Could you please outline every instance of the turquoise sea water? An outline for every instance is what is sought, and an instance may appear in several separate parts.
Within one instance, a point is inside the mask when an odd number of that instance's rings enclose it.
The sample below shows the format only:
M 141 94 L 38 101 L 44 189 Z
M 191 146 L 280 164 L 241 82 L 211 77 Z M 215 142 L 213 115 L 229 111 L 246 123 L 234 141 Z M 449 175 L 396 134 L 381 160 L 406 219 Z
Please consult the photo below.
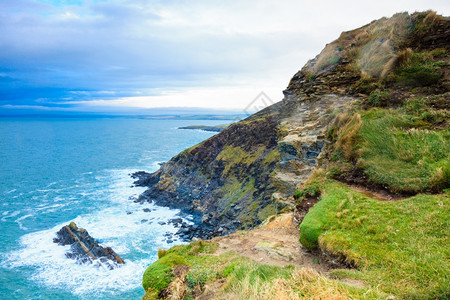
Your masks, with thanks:
M 179 152 L 215 134 L 196 130 L 181 130 L 176 127 L 199 124 L 216 125 L 225 121 L 155 120 L 116 118 L 80 118 L 52 119 L 0 118 L 0 299 L 140 299 L 143 294 L 141 279 L 145 268 L 156 259 L 157 247 L 168 247 L 162 234 L 177 231 L 170 225 L 159 225 L 157 221 L 164 221 L 176 215 L 178 211 L 147 204 L 138 204 L 129 199 L 142 193 L 145 188 L 131 187 L 133 181 L 128 174 L 138 170 L 153 171 L 158 170 L 158 163 L 166 161 Z M 80 265 L 63 255 L 69 246 L 59 246 L 51 242 L 57 230 L 72 221 L 84 228 L 104 245 L 112 247 L 126 262 L 124 266 L 112 270 L 92 265 Z M 152 208 L 152 213 L 144 212 L 143 208 Z

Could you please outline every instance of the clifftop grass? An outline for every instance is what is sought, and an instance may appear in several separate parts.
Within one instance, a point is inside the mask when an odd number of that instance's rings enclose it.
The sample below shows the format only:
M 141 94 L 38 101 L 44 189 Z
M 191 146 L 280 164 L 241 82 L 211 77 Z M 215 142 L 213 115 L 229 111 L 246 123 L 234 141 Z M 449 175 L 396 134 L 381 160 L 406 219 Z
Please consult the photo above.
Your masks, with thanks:
M 450 199 L 443 195 L 420 195 L 396 202 L 382 202 L 370 198 L 339 183 L 327 180 L 321 184 L 322 199 L 307 214 L 300 227 L 300 242 L 310 248 L 318 247 L 357 267 L 357 271 L 347 271 L 343 270 L 335 272 L 335 276 L 361 279 L 387 293 L 391 293 L 401 298 L 446 299 L 450 296 L 450 277 L 448 273 L 450 266 L 448 259 L 450 252 L 449 222 L 450 208 Z
M 339 116 L 329 131 L 329 137 L 335 140 L 335 150 L 333 155 L 335 176 L 344 178 L 349 171 L 348 163 L 354 164 L 354 168 L 363 170 L 371 182 L 386 188 L 393 192 L 412 194 L 423 192 L 439 192 L 450 186 L 450 128 L 447 123 L 450 116 L 448 110 L 431 108 L 432 103 L 445 96 L 426 97 L 422 96 L 407 99 L 399 109 L 389 108 L 385 109 L 375 108 L 365 111 L 360 111 L 352 116 L 345 115 Z
M 271 299 L 275 297 L 279 299 L 385 299 L 386 295 L 376 289 L 351 287 L 339 281 L 327 278 L 308 268 L 302 268 L 291 266 L 284 267 L 272 266 L 256 263 L 231 251 L 218 255 L 214 255 L 217 245 L 211 242 L 202 241 L 183 246 L 176 246 L 170 249 L 146 270 L 143 279 L 143 286 L 146 291 L 143 299 L 158 299 L 162 297 L 172 299 L 193 299 L 197 297 L 208 299 L 214 298 L 223 299 Z

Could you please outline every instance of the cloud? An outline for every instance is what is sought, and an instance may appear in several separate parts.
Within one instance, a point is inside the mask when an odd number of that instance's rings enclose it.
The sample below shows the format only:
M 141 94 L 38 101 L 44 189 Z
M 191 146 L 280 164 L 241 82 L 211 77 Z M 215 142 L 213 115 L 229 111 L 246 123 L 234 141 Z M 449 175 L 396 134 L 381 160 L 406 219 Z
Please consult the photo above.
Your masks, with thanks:
M 67 105 L 68 99 L 75 105 L 88 107 L 89 101 L 104 101 L 113 105 L 120 99 L 133 99 L 137 96 L 146 97 L 146 106 L 159 103 L 161 97 L 168 97 L 163 93 L 176 94 L 186 92 L 186 97 L 176 96 L 169 101 L 180 101 L 179 106 L 192 106 L 199 103 L 216 107 L 221 103 L 200 101 L 187 97 L 192 90 L 201 91 L 197 96 L 201 98 L 216 89 L 216 94 L 225 90 L 235 91 L 233 98 L 248 98 L 236 93 L 249 90 L 256 95 L 262 90 L 278 91 L 278 96 L 286 86 L 291 76 L 310 58 L 316 55 L 327 43 L 338 37 L 341 31 L 355 28 L 382 16 L 388 16 L 398 11 L 424 10 L 430 6 L 447 15 L 450 9 L 446 1 L 334 1 L 229 1 L 151 1 L 147 0 L 125 1 L 121 0 L 111 1 L 55 1 L 0 0 L 0 93 L 0 105 L 43 105 L 37 99 L 48 98 L 46 105 Z

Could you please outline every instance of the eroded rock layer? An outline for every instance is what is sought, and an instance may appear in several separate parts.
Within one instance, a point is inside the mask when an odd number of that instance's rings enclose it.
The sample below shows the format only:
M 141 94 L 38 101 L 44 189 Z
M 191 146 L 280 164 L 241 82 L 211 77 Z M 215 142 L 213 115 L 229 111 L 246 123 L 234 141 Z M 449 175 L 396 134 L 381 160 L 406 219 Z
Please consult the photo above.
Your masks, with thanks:
M 89 235 L 89 234 L 84 228 L 78 228 L 74 222 L 69 223 L 71 224 L 62 227 L 57 233 L 57 237 L 53 240 L 60 245 L 70 245 L 70 251 L 66 252 L 67 258 L 75 259 L 80 263 L 92 263 L 98 260 L 112 270 L 117 264 L 125 264 L 124 260 L 110 247 L 103 247 L 99 242 Z

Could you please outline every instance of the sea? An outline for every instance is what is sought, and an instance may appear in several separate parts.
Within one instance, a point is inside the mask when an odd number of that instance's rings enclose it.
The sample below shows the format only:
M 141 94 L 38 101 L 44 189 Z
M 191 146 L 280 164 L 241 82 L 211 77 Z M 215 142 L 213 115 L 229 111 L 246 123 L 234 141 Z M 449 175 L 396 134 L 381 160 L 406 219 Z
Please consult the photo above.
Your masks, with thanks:
M 0 299 L 140 299 L 143 295 L 142 276 L 146 268 L 157 259 L 157 249 L 170 247 L 181 242 L 176 240 L 169 244 L 163 234 L 169 232 L 174 233 L 177 229 L 168 224 L 159 225 L 178 215 L 180 211 L 156 206 L 151 203 L 140 204 L 133 201 L 146 188 L 133 186 L 132 173 L 138 171 L 155 172 L 159 166 L 181 151 L 210 137 L 216 133 L 197 130 L 184 130 L 177 127 L 192 125 L 215 125 L 231 122 L 222 120 L 163 120 L 132 118 L 0 118 Z M 60 246 L 52 242 L 56 232 L 71 222 L 75 222 L 103 245 L 111 247 L 125 260 L 125 264 L 112 270 L 93 264 L 79 264 L 64 255 L 71 246 Z M 185 216 L 186 223 L 190 221 L 189 216 Z

